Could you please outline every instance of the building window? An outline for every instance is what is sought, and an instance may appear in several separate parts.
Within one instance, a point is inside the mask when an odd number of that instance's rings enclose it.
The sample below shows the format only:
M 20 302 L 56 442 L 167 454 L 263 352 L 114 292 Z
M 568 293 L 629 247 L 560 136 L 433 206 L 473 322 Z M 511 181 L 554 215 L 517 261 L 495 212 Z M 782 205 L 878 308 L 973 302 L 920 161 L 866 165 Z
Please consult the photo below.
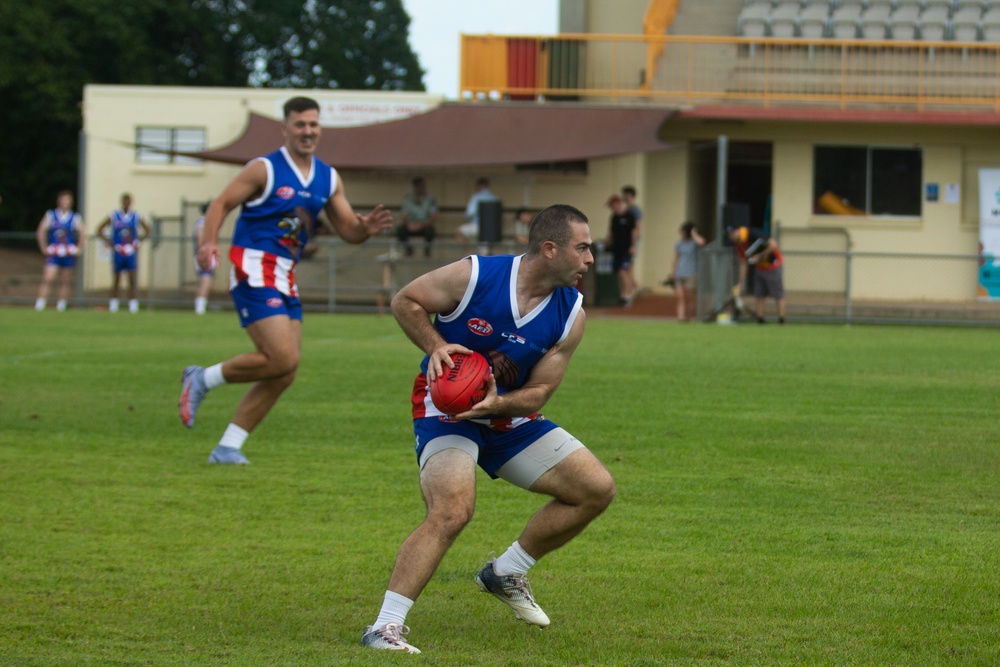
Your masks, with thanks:
M 136 162 L 142 164 L 200 165 L 203 160 L 175 154 L 175 152 L 194 152 L 203 151 L 206 147 L 206 130 L 201 128 L 138 127 L 136 131 Z
M 922 154 L 921 149 L 857 146 L 815 146 L 814 151 L 814 213 L 819 214 L 917 217 L 921 216 Z

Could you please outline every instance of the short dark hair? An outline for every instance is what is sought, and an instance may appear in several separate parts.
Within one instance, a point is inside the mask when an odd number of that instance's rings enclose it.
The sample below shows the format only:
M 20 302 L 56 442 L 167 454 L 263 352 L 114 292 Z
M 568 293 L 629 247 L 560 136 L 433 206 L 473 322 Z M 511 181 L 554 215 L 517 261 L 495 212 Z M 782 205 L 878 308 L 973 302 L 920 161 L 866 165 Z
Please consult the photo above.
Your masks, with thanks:
M 412 186 L 416 187 L 420 185 L 425 185 L 426 182 L 423 176 L 418 176 L 413 178 L 411 182 Z
M 637 193 L 636 188 L 630 185 L 626 185 L 621 188 L 622 194 L 628 196 L 635 197 Z
M 529 228 L 528 254 L 535 254 L 540 252 L 543 244 L 547 241 L 551 241 L 559 247 L 565 247 L 570 243 L 573 234 L 571 226 L 573 222 L 588 224 L 589 220 L 581 211 L 570 205 L 559 204 L 546 207 L 534 217 Z
M 309 110 L 315 110 L 319 111 L 320 108 L 318 102 L 313 98 L 302 96 L 297 96 L 289 99 L 283 104 L 283 116 L 286 120 L 292 112 L 299 113 Z
M 696 224 L 691 221 L 687 221 L 682 224 L 681 229 L 683 234 L 685 238 L 690 238 L 694 229 L 696 228 Z
M 475 183 L 477 187 L 482 186 L 489 186 L 489 179 L 484 176 L 477 178 L 476 183 Z

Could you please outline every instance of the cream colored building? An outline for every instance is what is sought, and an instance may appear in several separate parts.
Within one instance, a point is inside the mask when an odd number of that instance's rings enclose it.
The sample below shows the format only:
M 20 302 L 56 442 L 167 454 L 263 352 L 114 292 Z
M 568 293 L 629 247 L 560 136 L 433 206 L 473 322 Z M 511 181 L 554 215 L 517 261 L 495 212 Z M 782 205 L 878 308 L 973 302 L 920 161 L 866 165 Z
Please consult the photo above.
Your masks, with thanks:
M 685 69 L 670 48 L 677 44 L 690 51 L 704 48 L 702 59 L 747 57 L 745 43 L 736 38 L 674 38 L 654 74 L 646 70 L 646 46 L 621 82 L 622 91 L 610 97 L 599 70 L 611 59 L 600 45 L 590 45 L 581 84 L 599 91 L 592 99 L 582 93 L 578 102 L 550 102 L 551 90 L 538 90 L 541 105 L 617 104 L 621 109 L 663 107 L 659 149 L 629 155 L 588 159 L 583 171 L 526 170 L 510 165 L 471 167 L 342 169 L 349 199 L 359 207 L 381 203 L 398 207 L 412 177 L 421 174 L 442 207 L 464 208 L 476 177 L 485 174 L 508 210 L 521 205 L 538 208 L 554 203 L 573 203 L 590 217 L 595 241 L 605 236 L 609 213 L 604 202 L 627 183 L 636 186 L 645 216 L 636 269 L 640 284 L 655 293 L 668 270 L 679 225 L 690 218 L 711 238 L 716 233 L 717 145 L 721 136 L 728 143 L 727 188 L 752 201 L 751 224 L 762 225 L 764 202 L 789 256 L 786 286 L 791 292 L 836 291 L 845 271 L 794 252 L 906 253 L 962 257 L 967 261 L 865 261 L 853 265 L 851 289 L 855 298 L 965 302 L 975 299 L 977 279 L 974 257 L 979 247 L 978 169 L 1000 167 L 1000 118 L 993 109 L 925 108 L 875 101 L 851 110 L 829 104 L 747 102 L 724 98 L 701 103 L 689 89 L 687 97 L 656 97 L 656 86 L 670 87 L 664 78 Z M 227 145 L 243 135 L 250 112 L 276 118 L 290 90 L 133 87 L 95 85 L 86 87 L 84 100 L 85 164 L 84 214 L 93 229 L 126 191 L 132 193 L 136 208 L 148 216 L 183 217 L 182 201 L 207 201 L 236 173 L 238 166 L 205 162 L 150 163 L 135 146 L 149 129 L 193 131 L 204 150 Z M 918 165 L 919 173 L 908 185 L 907 214 L 838 215 L 818 209 L 817 176 L 822 148 L 854 148 L 869 157 L 901 152 Z M 563 0 L 562 33 L 617 34 L 622 44 L 632 44 L 652 4 L 641 0 L 613 3 L 591 0 Z M 326 117 L 354 108 L 355 118 L 338 118 L 345 123 L 372 122 L 433 110 L 444 100 L 425 94 L 331 91 L 301 91 L 320 99 Z M 182 259 L 158 259 L 154 279 L 165 286 L 176 284 Z M 87 289 L 107 286 L 111 274 L 106 260 L 88 263 Z M 744 3 L 725 0 L 714 14 L 735 13 Z M 731 65 L 711 65 L 732 78 Z M 445 222 L 443 239 L 460 220 Z M 690 15 L 700 4 L 679 3 Z M 653 81 L 652 88 L 635 88 L 646 77 Z M 625 46 L 613 58 L 619 64 L 625 60 Z M 946 61 L 942 45 L 936 62 Z M 488 94 L 503 101 L 505 92 Z M 274 148 L 283 140 L 276 131 Z M 151 273 L 139 271 L 144 282 Z

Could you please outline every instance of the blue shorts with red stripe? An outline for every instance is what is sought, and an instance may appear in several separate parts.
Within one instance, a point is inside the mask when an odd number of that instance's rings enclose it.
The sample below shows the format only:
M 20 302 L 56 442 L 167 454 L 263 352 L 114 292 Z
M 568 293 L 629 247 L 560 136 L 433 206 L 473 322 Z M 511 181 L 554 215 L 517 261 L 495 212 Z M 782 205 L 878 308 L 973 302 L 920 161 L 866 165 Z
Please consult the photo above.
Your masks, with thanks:
M 57 256 L 51 255 L 46 258 L 46 265 L 59 267 L 60 268 L 75 268 L 76 256 Z
M 132 272 L 136 271 L 137 263 L 137 259 L 136 255 L 122 255 L 115 252 L 113 259 L 113 267 L 114 273 L 119 273 L 127 271 Z
M 250 287 L 246 281 L 241 281 L 229 292 L 236 307 L 242 328 L 254 322 L 271 316 L 282 315 L 295 320 L 302 320 L 302 309 L 300 301 L 297 297 L 286 295 L 272 287 Z
M 497 479 L 497 472 L 504 464 L 545 435 L 559 426 L 540 415 L 529 422 L 523 423 L 510 430 L 498 430 L 487 425 L 465 420 L 457 421 L 439 417 L 427 417 L 414 419 L 414 431 L 416 438 L 416 452 L 418 463 L 425 445 L 436 438 L 444 436 L 456 436 L 465 438 L 477 444 L 479 449 L 478 465 L 492 478 Z

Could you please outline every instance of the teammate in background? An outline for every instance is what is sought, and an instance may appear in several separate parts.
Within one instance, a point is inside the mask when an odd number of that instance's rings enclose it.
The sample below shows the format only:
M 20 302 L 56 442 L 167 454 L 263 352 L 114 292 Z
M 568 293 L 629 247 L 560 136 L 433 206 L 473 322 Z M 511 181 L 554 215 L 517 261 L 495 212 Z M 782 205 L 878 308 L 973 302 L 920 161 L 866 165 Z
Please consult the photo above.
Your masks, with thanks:
M 639 223 L 628 209 L 624 200 L 617 195 L 612 195 L 606 203 L 611 210 L 610 224 L 605 246 L 611 250 L 613 267 L 617 278 L 621 306 L 626 307 L 631 306 L 637 295 L 637 285 L 632 270 L 632 265 L 639 234 Z
M 739 262 L 739 279 L 733 290 L 734 295 L 740 294 L 746 284 L 748 265 L 754 266 L 753 289 L 757 322 L 765 323 L 764 315 L 766 298 L 771 297 L 775 299 L 779 323 L 785 323 L 786 305 L 783 288 L 783 279 L 782 256 L 777 242 L 758 229 L 749 227 L 728 227 L 727 232 L 728 238 L 735 248 Z
M 195 259 L 195 267 L 198 278 L 195 300 L 195 312 L 200 315 L 205 314 L 207 306 L 207 298 L 210 292 L 215 270 L 212 266 L 206 269 L 201 268 L 197 260 L 197 253 L 203 241 L 205 217 L 209 202 L 201 206 L 201 216 L 195 221 L 193 229 L 193 243 Z
M 425 353 L 411 399 L 421 489 L 427 516 L 400 547 L 379 615 L 362 633 L 361 644 L 377 649 L 420 653 L 406 639 L 405 616 L 434 573 L 450 546 L 473 516 L 476 499 L 476 464 L 493 478 L 499 477 L 521 488 L 553 498 L 532 517 L 516 541 L 498 558 L 488 560 L 475 577 L 479 588 L 505 602 L 519 619 L 546 628 L 550 620 L 536 602 L 525 575 L 538 559 L 569 542 L 608 507 L 616 492 L 613 477 L 600 461 L 573 436 L 538 413 L 555 392 L 584 333 L 585 319 L 581 295 L 574 287 L 593 263 L 592 242 L 586 216 L 572 206 L 556 205 L 541 211 L 531 224 L 529 246 L 525 255 L 470 256 L 417 278 L 395 295 L 391 308 L 404 333 Z M 453 365 L 451 354 L 478 351 L 490 359 L 493 372 L 487 397 L 467 412 L 450 418 L 438 411 L 429 397 L 428 384 Z
M 357 244 L 391 227 L 392 214 L 380 204 L 367 215 L 356 214 L 346 197 L 339 173 L 314 157 L 321 135 L 318 103 L 309 97 L 294 97 L 285 102 L 282 128 L 286 143 L 276 151 L 248 163 L 207 209 L 197 263 L 204 271 L 216 267 L 219 253 L 218 234 L 228 213 L 241 205 L 229 254 L 232 265 L 229 289 L 240 320 L 256 349 L 208 367 L 189 366 L 183 371 L 179 413 L 184 425 L 193 427 L 197 410 L 208 391 L 226 383 L 251 383 L 220 441 L 209 457 L 209 463 L 249 464 L 241 449 L 250 432 L 258 425 L 295 378 L 300 356 L 302 310 L 295 281 L 295 266 L 320 213 L 324 211 L 343 240 Z
M 114 276 L 108 310 L 113 313 L 119 312 L 119 286 L 122 273 L 127 273 L 129 284 L 129 312 L 134 313 L 138 312 L 138 302 L 136 296 L 136 281 L 137 255 L 140 242 L 149 236 L 150 232 L 148 225 L 138 212 L 131 208 L 132 199 L 130 194 L 124 193 L 121 197 L 121 208 L 110 213 L 98 227 L 97 234 L 113 252 L 113 268 Z M 106 235 L 106 230 L 110 227 L 110 235 Z
M 36 239 L 40 250 L 46 258 L 35 309 L 40 311 L 45 309 L 50 285 L 58 273 L 60 280 L 59 297 L 57 303 L 57 311 L 65 311 L 77 258 L 83 251 L 86 234 L 85 226 L 81 216 L 72 209 L 74 199 L 71 191 L 63 190 L 58 193 L 56 199 L 56 208 L 47 211 L 42 217 L 36 229 Z

